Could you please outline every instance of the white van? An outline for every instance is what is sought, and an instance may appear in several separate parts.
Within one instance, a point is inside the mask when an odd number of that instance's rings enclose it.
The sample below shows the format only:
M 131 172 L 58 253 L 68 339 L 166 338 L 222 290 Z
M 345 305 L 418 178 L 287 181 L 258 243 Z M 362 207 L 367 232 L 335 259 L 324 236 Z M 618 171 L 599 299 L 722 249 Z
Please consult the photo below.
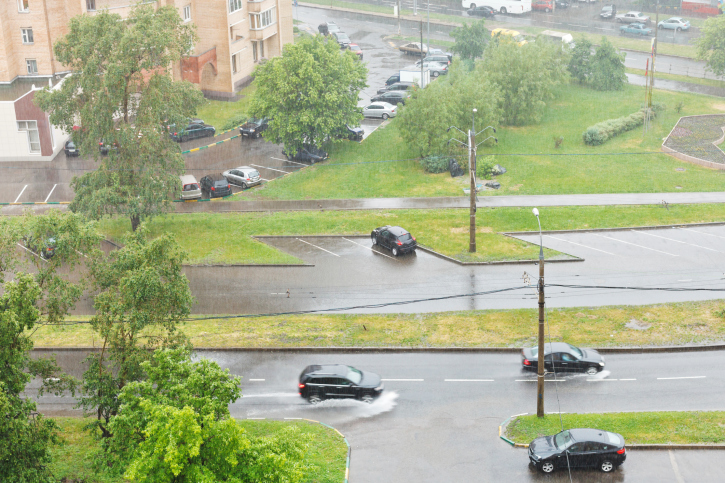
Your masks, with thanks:
M 561 42 L 562 46 L 565 47 L 574 48 L 574 40 L 572 35 L 568 33 L 546 30 L 540 33 L 541 36 L 557 42 Z
M 181 194 L 180 198 L 183 200 L 200 199 L 202 194 L 199 183 L 193 175 L 181 175 L 180 178 L 182 186 Z

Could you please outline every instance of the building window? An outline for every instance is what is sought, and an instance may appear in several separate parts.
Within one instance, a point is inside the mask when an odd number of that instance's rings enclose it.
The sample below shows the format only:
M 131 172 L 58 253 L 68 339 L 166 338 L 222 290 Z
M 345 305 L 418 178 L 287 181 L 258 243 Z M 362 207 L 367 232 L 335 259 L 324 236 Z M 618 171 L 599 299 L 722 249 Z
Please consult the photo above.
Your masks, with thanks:
M 18 131 L 23 132 L 27 132 L 28 139 L 29 145 L 29 152 L 32 154 L 37 154 L 41 153 L 41 149 L 38 130 L 37 125 L 37 121 L 17 121 Z
M 33 44 L 34 42 L 33 37 L 33 33 L 32 28 L 23 28 L 22 30 L 21 28 L 22 43 L 25 44 Z
M 260 59 L 264 57 L 264 46 L 263 41 L 252 41 L 253 55 L 253 61 L 257 63 Z
M 253 60 L 254 62 L 258 62 L 258 57 L 257 42 L 253 41 L 252 42 L 253 56 Z
M 231 58 L 232 62 L 232 73 L 236 74 L 237 72 L 237 54 L 233 54 Z
M 183 9 L 183 20 L 186 21 L 190 21 L 191 19 L 191 5 L 185 5 Z
M 37 61 L 34 59 L 26 59 L 27 74 L 30 75 L 36 75 L 38 74 Z
M 86 0 L 87 11 L 95 11 L 96 9 L 96 4 L 95 0 Z
M 229 12 L 232 13 L 242 9 L 243 1 L 244 0 L 229 0 Z
M 272 7 L 271 9 L 265 11 L 258 14 L 250 14 L 250 29 L 255 30 L 259 30 L 271 25 L 276 22 L 275 13 L 276 7 Z
M 29 0 L 18 0 L 18 11 L 21 12 L 29 12 Z

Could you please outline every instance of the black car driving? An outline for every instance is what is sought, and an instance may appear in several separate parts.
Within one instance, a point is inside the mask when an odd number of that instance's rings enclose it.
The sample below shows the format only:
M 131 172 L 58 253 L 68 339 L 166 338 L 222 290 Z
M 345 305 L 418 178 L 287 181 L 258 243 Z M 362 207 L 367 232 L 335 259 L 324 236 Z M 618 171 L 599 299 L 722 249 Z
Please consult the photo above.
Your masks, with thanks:
M 393 226 L 387 225 L 371 231 L 371 240 L 373 245 L 378 245 L 390 249 L 393 256 L 405 253 L 414 252 L 417 247 L 416 239 L 406 230 L 398 226 Z
M 212 174 L 203 177 L 200 181 L 200 186 L 202 193 L 207 195 L 207 198 L 212 198 L 228 196 L 232 194 L 231 186 L 228 180 L 221 174 Z
M 478 7 L 468 9 L 466 13 L 470 16 L 475 16 L 489 18 L 493 18 L 497 12 L 496 10 L 491 7 L 487 6 L 476 6 Z
M 596 350 L 590 349 L 582 349 L 567 343 L 559 342 L 545 344 L 544 365 L 545 370 L 549 372 L 584 372 L 590 375 L 594 375 L 603 370 L 605 363 L 604 358 Z M 523 369 L 532 370 L 536 371 L 538 367 L 538 347 L 522 348 L 521 356 Z
M 204 137 L 213 137 L 215 134 L 215 130 L 214 126 L 208 125 L 201 122 L 190 121 L 187 126 L 178 131 L 175 125 L 169 125 L 169 133 L 172 140 L 180 143 L 192 139 Z
M 297 152 L 293 155 L 284 150 L 281 152 L 291 161 L 302 161 L 311 163 L 315 163 L 323 161 L 328 158 L 328 153 L 320 149 L 310 145 L 305 144 L 297 150 Z
M 371 404 L 382 392 L 384 387 L 379 375 L 366 371 L 362 371 L 350 366 L 339 364 L 328 364 L 326 365 L 310 365 L 303 370 L 299 378 L 298 388 L 300 396 L 306 399 L 312 404 L 317 404 L 326 399 L 356 399 Z
M 597 429 L 569 429 L 552 436 L 546 436 L 535 439 L 529 445 L 529 459 L 533 466 L 545 473 L 552 473 L 556 468 L 577 467 L 596 467 L 607 473 L 612 471 L 622 464 L 626 459 L 625 439 L 619 434 Z
M 240 135 L 242 138 L 246 136 L 252 138 L 259 138 L 262 132 L 267 129 L 269 121 L 267 118 L 258 119 L 256 118 L 252 118 L 240 127 Z

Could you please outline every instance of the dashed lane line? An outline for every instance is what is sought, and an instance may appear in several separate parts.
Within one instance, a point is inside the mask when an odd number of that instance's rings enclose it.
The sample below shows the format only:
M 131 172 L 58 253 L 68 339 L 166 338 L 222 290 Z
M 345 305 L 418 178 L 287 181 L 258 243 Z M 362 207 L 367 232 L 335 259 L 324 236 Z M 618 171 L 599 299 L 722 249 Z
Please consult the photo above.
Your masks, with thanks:
M 692 379 L 699 379 L 706 378 L 706 376 L 683 376 L 679 377 L 667 377 L 659 378 L 658 376 L 657 380 L 671 380 Z
M 399 261 L 394 257 L 392 257 L 383 253 L 381 253 L 377 251 L 370 247 L 361 244 L 343 237 L 343 239 L 362 247 L 366 248 L 378 254 L 394 260 Z
M 248 379 L 248 381 L 265 381 L 265 379 Z
M 494 380 L 492 379 L 444 379 L 444 382 L 494 382 Z
M 306 164 L 297 162 L 285 159 L 270 157 L 270 159 L 286 162 L 288 162 L 304 166 L 309 166 Z
M 387 382 L 422 382 L 425 380 L 423 379 L 381 379 L 382 381 Z
M 266 169 L 283 173 L 288 174 L 290 172 L 277 169 L 264 166 L 263 166 L 252 164 L 249 165 L 254 167 Z
M 545 235 L 550 238 L 568 243 L 586 248 L 604 253 L 615 256 L 617 256 L 618 255 L 603 250 L 591 247 L 564 239 L 562 238 L 555 237 L 550 235 Z
M 330 251 L 318 246 L 301 239 L 297 238 L 296 237 L 297 240 L 312 246 L 335 256 L 339 258 L 340 256 Z
M 24 192 L 28 185 L 25 185 L 23 189 L 22 189 L 20 193 L 14 202 L 15 203 L 17 203 L 20 198 Z
M 568 25 L 576 27 L 585 28 L 587 28 L 587 26 L 580 25 L 574 24 L 568 24 Z
M 54 185 L 47 197 L 46 196 L 45 202 L 47 203 L 48 200 L 52 194 L 57 185 L 58 184 L 54 184 Z
M 679 240 L 673 239 L 666 237 L 645 232 L 634 230 L 630 230 L 633 232 L 646 235 L 663 239 L 675 242 L 692 246 L 706 250 L 713 251 L 719 253 L 724 253 L 718 250 L 706 247 Z
M 596 234 L 593 235 L 605 238 L 618 242 L 626 244 L 631 245 L 644 249 L 664 254 L 675 257 L 679 257 L 679 255 L 673 254 L 666 252 L 647 247 L 633 243 L 602 235 Z
M 568 380 L 564 379 L 545 379 L 545 382 L 565 382 Z M 518 379 L 514 381 L 517 382 L 537 382 L 537 379 Z

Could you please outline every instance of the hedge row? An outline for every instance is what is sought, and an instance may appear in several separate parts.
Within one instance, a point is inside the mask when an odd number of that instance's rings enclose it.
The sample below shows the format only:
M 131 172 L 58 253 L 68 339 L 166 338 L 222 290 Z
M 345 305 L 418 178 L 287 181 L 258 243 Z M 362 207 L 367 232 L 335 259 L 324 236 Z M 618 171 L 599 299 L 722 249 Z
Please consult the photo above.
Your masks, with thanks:
M 596 124 L 587 128 L 583 135 L 583 140 L 586 145 L 600 145 L 612 138 L 620 134 L 631 130 L 643 125 L 647 108 L 643 108 L 638 111 L 630 115 L 614 119 L 610 119 Z M 658 113 L 667 107 L 662 104 L 653 104 L 650 111 L 652 119 Z

